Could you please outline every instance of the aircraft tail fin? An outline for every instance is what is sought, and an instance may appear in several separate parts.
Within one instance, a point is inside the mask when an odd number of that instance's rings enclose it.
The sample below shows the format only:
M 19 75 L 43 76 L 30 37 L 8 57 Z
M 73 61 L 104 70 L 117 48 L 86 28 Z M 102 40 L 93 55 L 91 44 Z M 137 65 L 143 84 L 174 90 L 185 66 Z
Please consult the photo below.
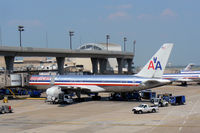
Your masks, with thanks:
M 195 64 L 193 63 L 189 63 L 191 64 L 188 64 L 184 70 L 185 71 L 190 71 Z
M 162 76 L 164 72 L 169 57 L 172 49 L 173 48 L 173 44 L 171 43 L 166 43 L 162 45 L 162 46 L 153 56 L 143 68 L 138 74 L 135 75 L 141 77 L 154 78 L 162 78 Z

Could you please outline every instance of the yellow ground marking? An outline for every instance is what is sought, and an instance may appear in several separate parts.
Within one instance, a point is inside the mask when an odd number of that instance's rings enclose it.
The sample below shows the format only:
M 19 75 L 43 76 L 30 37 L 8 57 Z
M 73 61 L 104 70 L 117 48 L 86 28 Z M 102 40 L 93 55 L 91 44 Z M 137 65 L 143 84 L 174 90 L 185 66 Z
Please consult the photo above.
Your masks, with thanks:
M 23 99 L 32 100 L 46 100 L 46 98 L 25 98 Z
M 13 105 L 13 107 L 17 107 L 22 104 L 26 102 L 25 101 L 21 101 L 23 102 L 20 102 L 16 104 Z

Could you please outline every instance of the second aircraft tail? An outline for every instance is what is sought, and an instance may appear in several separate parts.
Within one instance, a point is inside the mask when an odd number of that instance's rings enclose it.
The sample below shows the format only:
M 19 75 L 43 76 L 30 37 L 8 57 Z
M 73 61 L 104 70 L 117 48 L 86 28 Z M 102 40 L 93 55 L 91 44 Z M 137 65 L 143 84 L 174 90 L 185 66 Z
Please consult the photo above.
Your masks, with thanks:
M 190 71 L 191 70 L 194 65 L 195 67 L 195 64 L 193 63 L 189 63 L 191 64 L 188 64 L 184 70 L 185 71 Z

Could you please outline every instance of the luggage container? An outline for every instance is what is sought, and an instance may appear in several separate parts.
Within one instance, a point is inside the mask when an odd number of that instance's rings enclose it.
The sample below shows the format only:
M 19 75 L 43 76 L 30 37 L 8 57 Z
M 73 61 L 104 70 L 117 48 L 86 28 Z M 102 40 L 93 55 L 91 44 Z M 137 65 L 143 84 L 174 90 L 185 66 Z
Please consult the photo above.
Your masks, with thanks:
M 151 90 L 143 90 L 145 91 L 141 91 L 141 95 L 142 99 L 153 100 L 151 99 L 156 98 L 156 92 L 152 92 Z
M 173 105 L 181 105 L 185 103 L 186 101 L 185 96 L 183 95 L 179 95 L 181 96 L 171 96 L 169 100 L 170 104 Z

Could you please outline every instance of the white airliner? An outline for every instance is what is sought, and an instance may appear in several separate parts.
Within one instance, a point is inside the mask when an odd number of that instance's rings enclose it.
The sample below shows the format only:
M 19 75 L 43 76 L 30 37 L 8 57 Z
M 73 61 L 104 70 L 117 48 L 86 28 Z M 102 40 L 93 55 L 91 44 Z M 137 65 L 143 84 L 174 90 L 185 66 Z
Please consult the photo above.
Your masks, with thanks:
M 192 70 L 192 67 L 196 65 L 193 63 L 191 63 L 187 65 L 185 69 L 180 72 L 181 73 L 188 73 L 199 74 L 200 76 L 200 71 L 194 70 Z
M 191 63 L 187 65 L 186 68 L 178 73 L 167 73 L 163 75 L 164 80 L 165 79 L 168 79 L 174 82 L 179 82 L 183 85 L 186 86 L 187 84 L 187 82 L 195 82 L 200 83 L 200 71 L 192 71 L 191 68 L 195 65 Z
M 62 90 L 66 92 L 75 92 L 78 94 L 83 94 L 94 93 L 98 94 L 100 92 L 130 92 L 148 89 L 161 86 L 166 85 L 171 83 L 171 81 L 166 79 L 162 79 L 162 76 L 169 57 L 173 46 L 173 44 L 169 43 L 167 43 L 162 46 L 148 62 L 138 74 L 134 75 L 58 75 L 54 76 L 50 75 L 34 75 L 30 77 L 30 79 L 29 83 L 30 87 L 41 89 L 58 89 Z

